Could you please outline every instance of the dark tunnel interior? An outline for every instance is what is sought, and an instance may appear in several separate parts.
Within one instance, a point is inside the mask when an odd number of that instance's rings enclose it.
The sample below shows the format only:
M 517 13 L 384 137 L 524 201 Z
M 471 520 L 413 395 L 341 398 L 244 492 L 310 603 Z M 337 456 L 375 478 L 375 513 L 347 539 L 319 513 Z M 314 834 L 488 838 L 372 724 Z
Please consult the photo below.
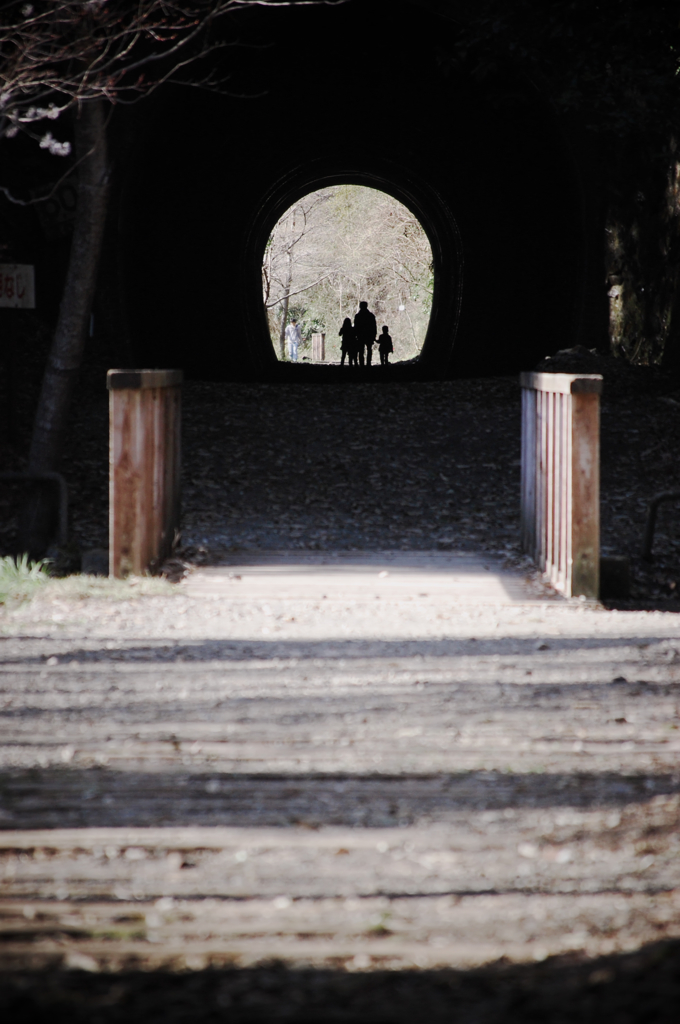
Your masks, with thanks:
M 276 375 L 277 366 L 261 301 L 260 263 L 268 233 L 283 210 L 306 192 L 335 183 L 367 184 L 389 193 L 413 210 L 429 236 L 434 256 L 435 295 L 426 342 L 412 373 L 425 379 L 506 373 L 528 368 L 544 355 L 584 339 L 583 304 L 587 258 L 578 167 L 561 125 L 531 85 L 506 71 L 479 83 L 453 70 L 450 59 L 456 24 L 418 4 L 376 0 L 361 4 L 247 12 L 239 22 L 241 46 L 226 50 L 232 71 L 226 96 L 170 87 L 119 121 L 129 149 L 118 200 L 120 254 L 136 365 L 182 367 L 189 377 L 208 379 L 266 379 Z

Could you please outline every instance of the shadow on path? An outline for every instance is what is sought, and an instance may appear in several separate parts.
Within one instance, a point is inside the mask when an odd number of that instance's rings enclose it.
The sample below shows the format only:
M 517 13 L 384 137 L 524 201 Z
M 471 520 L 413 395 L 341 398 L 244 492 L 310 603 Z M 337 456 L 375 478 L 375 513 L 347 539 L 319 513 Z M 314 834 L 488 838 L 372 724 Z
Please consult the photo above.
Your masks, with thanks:
M 366 828 L 388 828 L 454 822 L 471 811 L 562 807 L 603 808 L 645 803 L 656 796 L 680 793 L 680 775 L 580 771 L 555 773 L 528 771 L 524 774 L 489 771 L 371 773 L 331 772 L 245 772 L 193 770 L 175 765 L 150 771 L 68 767 L 6 771 L 0 775 L 3 810 L 2 828 L 38 829 L 42 828 L 180 826 L 289 827 L 304 823 L 306 827 L 343 826 Z
M 440 1024 L 602 1024 L 676 1024 L 680 995 L 680 941 L 652 942 L 633 952 L 589 959 L 577 953 L 526 964 L 500 962 L 475 970 L 382 970 L 379 938 L 371 971 L 285 969 L 277 964 L 255 969 L 218 968 L 181 973 L 170 970 L 120 972 L 113 976 L 54 970 L 37 975 L 25 970 L 0 974 L 0 1014 L 11 1024 L 134 1024 L 217 1024 L 269 1024 L 273 1022 L 374 1022 L 378 1024 Z
M 295 659 L 310 661 L 321 659 L 340 663 L 344 660 L 375 659 L 415 659 L 425 666 L 429 659 L 460 658 L 464 656 L 496 656 L 514 658 L 531 657 L 537 670 L 557 667 L 550 657 L 561 652 L 579 655 L 578 666 L 587 671 L 590 652 L 599 666 L 607 657 L 613 662 L 630 659 L 634 668 L 640 673 L 649 668 L 649 657 L 643 661 L 631 657 L 632 649 L 663 646 L 661 664 L 680 659 L 680 641 L 676 636 L 670 641 L 650 635 L 599 638 L 571 636 L 554 636 L 541 631 L 540 649 L 536 637 L 480 637 L 410 638 L 386 640 L 376 638 L 270 639 L 251 638 L 165 639 L 152 640 L 132 637 L 114 641 L 117 647 L 111 648 L 111 641 L 78 646 L 78 640 L 24 636 L 13 637 L 13 641 L 38 641 L 45 651 L 26 653 L 8 651 L 0 661 L 0 669 L 44 667 L 48 658 L 57 657 L 59 666 L 80 666 L 85 671 L 89 664 L 114 668 L 121 663 L 132 663 L 141 670 L 157 668 L 166 671 L 168 664 L 229 662 L 268 661 Z M 679 681 L 667 681 L 666 686 L 680 686 Z M 626 679 L 614 678 L 611 682 L 626 683 Z M 429 662 L 429 669 L 438 669 L 437 664 Z M 442 668 L 453 670 L 455 666 L 442 664 Z M 58 653 L 61 646 L 68 648 L 62 654 Z M 58 667 L 51 662 L 52 673 Z M 470 633 L 475 629 L 471 621 Z

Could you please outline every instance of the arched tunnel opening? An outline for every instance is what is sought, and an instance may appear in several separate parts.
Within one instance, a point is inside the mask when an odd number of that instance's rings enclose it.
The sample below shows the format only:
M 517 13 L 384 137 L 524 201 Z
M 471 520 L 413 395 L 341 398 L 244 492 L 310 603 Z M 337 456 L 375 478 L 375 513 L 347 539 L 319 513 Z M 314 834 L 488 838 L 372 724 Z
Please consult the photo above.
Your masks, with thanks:
M 115 156 L 109 221 L 94 320 L 98 358 L 112 365 L 181 369 L 188 382 L 186 416 L 204 400 L 216 417 L 223 416 L 230 386 L 334 382 L 337 366 L 293 366 L 277 357 L 262 291 L 262 258 L 275 225 L 287 210 L 314 192 L 352 187 L 377 191 L 402 204 L 420 224 L 431 248 L 431 307 L 419 350 L 400 360 L 393 312 L 381 318 L 394 332 L 396 349 L 389 381 L 417 386 L 508 375 L 533 367 L 545 354 L 579 343 L 595 344 L 592 297 L 601 285 L 595 252 L 584 224 L 593 205 L 574 132 L 549 107 L 533 84 L 507 66 L 481 80 L 454 66 L 458 24 L 446 15 L 444 4 L 350 0 L 339 5 L 267 5 L 246 11 L 237 45 L 214 54 L 215 74 L 229 75 L 230 89 L 215 93 L 164 85 L 141 105 L 116 108 L 110 122 L 111 151 Z M 387 397 L 378 418 L 385 442 L 375 458 L 395 459 L 393 448 L 405 437 L 444 435 L 439 420 L 424 423 L 415 397 L 407 417 L 402 399 Z M 277 417 L 291 433 L 302 430 L 300 405 L 274 416 L 267 447 L 275 461 L 281 440 Z M 375 430 L 357 398 L 358 411 L 338 403 L 335 420 L 354 419 L 354 434 Z M 56 315 L 59 275 L 37 263 L 42 297 L 50 280 L 52 313 Z M 200 446 L 214 431 L 202 415 L 195 418 L 196 466 L 204 459 Z M 197 382 L 227 387 L 213 406 Z M 253 403 L 274 408 L 273 390 L 252 393 Z M 218 450 L 232 444 L 235 423 L 226 425 Z M 209 481 L 227 460 L 220 454 L 214 467 L 195 478 Z M 342 465 L 356 440 L 349 433 L 336 463 Z M 474 462 L 494 464 L 495 456 L 477 452 Z M 461 450 L 456 457 L 462 466 L 474 459 Z M 394 487 L 403 486 L 399 469 L 394 466 Z M 456 438 L 449 439 L 446 457 L 451 460 Z M 420 473 L 416 444 L 412 473 Z M 374 467 L 365 465 L 360 471 L 367 480 Z M 219 500 L 233 505 L 233 490 Z M 253 454 L 264 478 L 268 468 Z M 443 462 L 437 480 L 449 476 Z M 253 517 L 243 504 L 243 521 Z
M 479 394 L 464 381 L 530 370 L 545 354 L 588 340 L 584 298 L 590 263 L 578 166 L 562 125 L 532 85 L 507 69 L 481 82 L 450 68 L 457 26 L 429 6 L 376 0 L 369 20 L 366 4 L 311 5 L 251 14 L 266 46 L 233 53 L 233 97 L 168 89 L 139 110 L 121 200 L 119 226 L 135 364 L 180 367 L 188 380 L 186 408 L 202 409 L 186 432 L 192 474 L 185 487 L 186 539 L 249 548 L 451 545 L 458 542 L 461 524 L 489 526 L 486 487 L 493 472 L 498 502 L 514 512 L 519 434 L 517 383 Z M 333 383 L 340 367 L 292 364 L 278 357 L 263 297 L 262 264 L 274 227 L 290 208 L 312 193 L 349 186 L 377 190 L 403 205 L 421 224 L 432 251 L 432 301 L 427 329 L 417 357 L 392 365 L 390 384 L 375 371 L 371 383 L 345 380 L 345 391 L 323 399 L 294 391 L 298 383 Z M 493 544 L 505 543 L 512 528 L 504 524 Z M 177 125 L 186 126 L 192 145 L 185 145 Z M 471 418 L 478 424 L 478 439 L 469 436 Z M 408 60 L 400 59 L 408 27 Z M 510 467 L 501 487 L 497 469 Z
M 385 366 L 419 357 L 427 332 L 434 295 L 433 251 L 426 233 L 417 217 L 404 205 L 384 191 L 350 183 L 345 183 L 312 191 L 291 205 L 277 221 L 270 234 L 262 256 L 262 288 L 271 341 L 279 361 L 311 361 L 351 367 L 363 364 L 366 345 L 360 351 L 353 322 L 363 300 L 375 319 L 376 343 L 369 346 L 371 358 Z
M 231 94 L 163 88 L 139 107 L 113 111 L 115 169 L 100 287 L 61 462 L 69 494 L 71 580 L 36 580 L 34 606 L 0 609 L 3 654 L 2 839 L 5 957 L 0 998 L 18 1017 L 63 1020 L 147 1021 L 151 1001 L 172 1020 L 414 1020 L 489 1019 L 588 1019 L 598 1004 L 605 1019 L 670 1020 L 678 1004 L 677 859 L 677 693 L 678 629 L 664 612 L 677 611 L 679 543 L 668 529 L 623 616 L 599 604 L 556 602 L 519 557 L 520 454 L 548 545 L 575 552 L 563 511 L 570 506 L 592 569 L 600 562 L 592 511 L 599 503 L 597 393 L 541 373 L 566 389 L 520 403 L 517 373 L 562 348 L 596 345 L 605 266 L 596 249 L 606 223 L 595 178 L 613 166 L 578 157 L 579 136 L 508 63 L 481 79 L 456 66 L 456 15 L 488 11 L 465 0 L 257 1 L 245 8 L 240 45 L 223 53 Z M 261 269 L 276 224 L 307 197 L 345 188 L 377 190 L 415 217 L 430 246 L 431 304 L 411 355 L 371 374 L 280 360 L 281 322 L 269 322 Z M 613 563 L 637 544 L 637 514 L 677 464 L 677 381 L 619 369 L 603 419 L 603 502 Z M 115 464 L 124 483 L 118 521 L 141 541 L 161 528 L 172 552 L 141 564 L 176 579 L 92 580 L 116 528 Z M 56 308 L 68 235 L 35 267 L 39 292 Z M 389 303 L 359 281 L 351 302 L 367 299 L 400 342 Z M 539 27 L 551 34 L 558 5 L 568 33 L 579 7 L 551 4 Z M 114 364 L 127 379 L 108 407 L 103 369 Z M 182 370 L 182 519 L 177 522 L 180 374 Z M 30 374 L 37 333 L 21 336 L 21 376 Z M 528 452 L 546 472 L 527 475 Z M 338 297 L 338 320 L 354 311 Z M 0 522 L 0 557 L 10 532 Z M 583 49 L 602 54 L 597 35 Z
M 290 206 L 312 191 L 349 184 L 381 190 L 405 205 L 422 225 L 432 247 L 434 293 L 429 324 L 420 355 L 408 371 L 410 379 L 442 379 L 514 372 L 532 367 L 544 354 L 588 340 L 587 294 L 593 261 L 584 232 L 582 184 L 572 145 L 558 119 L 531 84 L 507 71 L 481 83 L 451 71 L 441 55 L 455 38 L 455 24 L 427 7 L 405 3 L 370 5 L 381 31 L 366 32 L 365 8 L 356 4 L 273 10 L 252 17 L 268 44 L 236 56 L 234 97 L 168 88 L 130 116 L 130 142 L 118 218 L 122 273 L 133 352 L 137 365 L 181 366 L 189 378 L 225 380 L 275 380 L 285 368 L 277 361 L 262 300 L 262 255 L 275 223 Z M 290 72 L 290 52 L 313 54 L 320 39 L 324 48 L 323 74 L 312 58 L 295 73 Z M 350 52 L 354 68 L 389 67 L 390 74 L 342 74 Z M 409 30 L 409 61 L 399 61 L 405 25 Z M 177 125 L 186 126 L 192 145 L 185 144 Z

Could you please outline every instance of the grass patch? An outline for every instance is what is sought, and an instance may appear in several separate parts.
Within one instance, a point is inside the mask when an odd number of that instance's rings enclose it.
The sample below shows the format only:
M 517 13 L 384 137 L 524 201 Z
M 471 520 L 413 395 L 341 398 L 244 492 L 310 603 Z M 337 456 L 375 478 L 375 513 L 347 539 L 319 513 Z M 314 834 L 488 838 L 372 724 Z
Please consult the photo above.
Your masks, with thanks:
M 48 600 L 83 601 L 88 599 L 121 601 L 150 596 L 171 596 L 178 593 L 177 588 L 163 577 L 131 576 L 125 579 L 118 579 L 80 574 L 63 577 L 51 577 L 49 573 L 50 561 L 30 562 L 25 554 L 15 558 L 9 556 L 0 558 L 0 604 L 9 607 L 27 602 L 40 597 L 41 601 Z
M 177 588 L 163 577 L 131 576 L 125 579 L 117 579 L 100 576 L 91 576 L 79 574 L 56 579 L 50 579 L 47 585 L 41 592 L 40 597 L 47 599 L 81 601 L 90 599 L 120 601 L 149 596 L 171 596 L 179 592 Z
M 43 589 L 50 579 L 46 560 L 35 562 L 29 561 L 27 553 L 16 557 L 6 556 L 0 558 L 0 604 L 20 603 L 34 597 L 38 591 Z

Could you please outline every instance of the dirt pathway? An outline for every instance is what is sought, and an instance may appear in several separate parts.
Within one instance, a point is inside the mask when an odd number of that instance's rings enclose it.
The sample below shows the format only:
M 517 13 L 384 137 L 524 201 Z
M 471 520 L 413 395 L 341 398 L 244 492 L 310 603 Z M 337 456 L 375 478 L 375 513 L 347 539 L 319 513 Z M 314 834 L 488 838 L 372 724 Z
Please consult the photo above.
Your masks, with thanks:
M 438 584 L 455 563 L 454 555 L 401 554 L 365 559 L 349 573 L 346 553 L 325 567 L 303 558 L 234 564 L 191 578 L 169 595 L 119 602 L 42 600 L 3 616 L 0 677 L 2 942 L 0 998 L 12 1021 L 41 1008 L 48 1020 L 122 1020 L 589 1020 L 601 1014 L 622 1021 L 675 1020 L 680 930 L 680 621 L 673 614 L 612 611 L 553 598 L 534 580 L 518 576 L 489 599 Z M 478 577 L 503 578 L 499 563 L 482 562 Z

